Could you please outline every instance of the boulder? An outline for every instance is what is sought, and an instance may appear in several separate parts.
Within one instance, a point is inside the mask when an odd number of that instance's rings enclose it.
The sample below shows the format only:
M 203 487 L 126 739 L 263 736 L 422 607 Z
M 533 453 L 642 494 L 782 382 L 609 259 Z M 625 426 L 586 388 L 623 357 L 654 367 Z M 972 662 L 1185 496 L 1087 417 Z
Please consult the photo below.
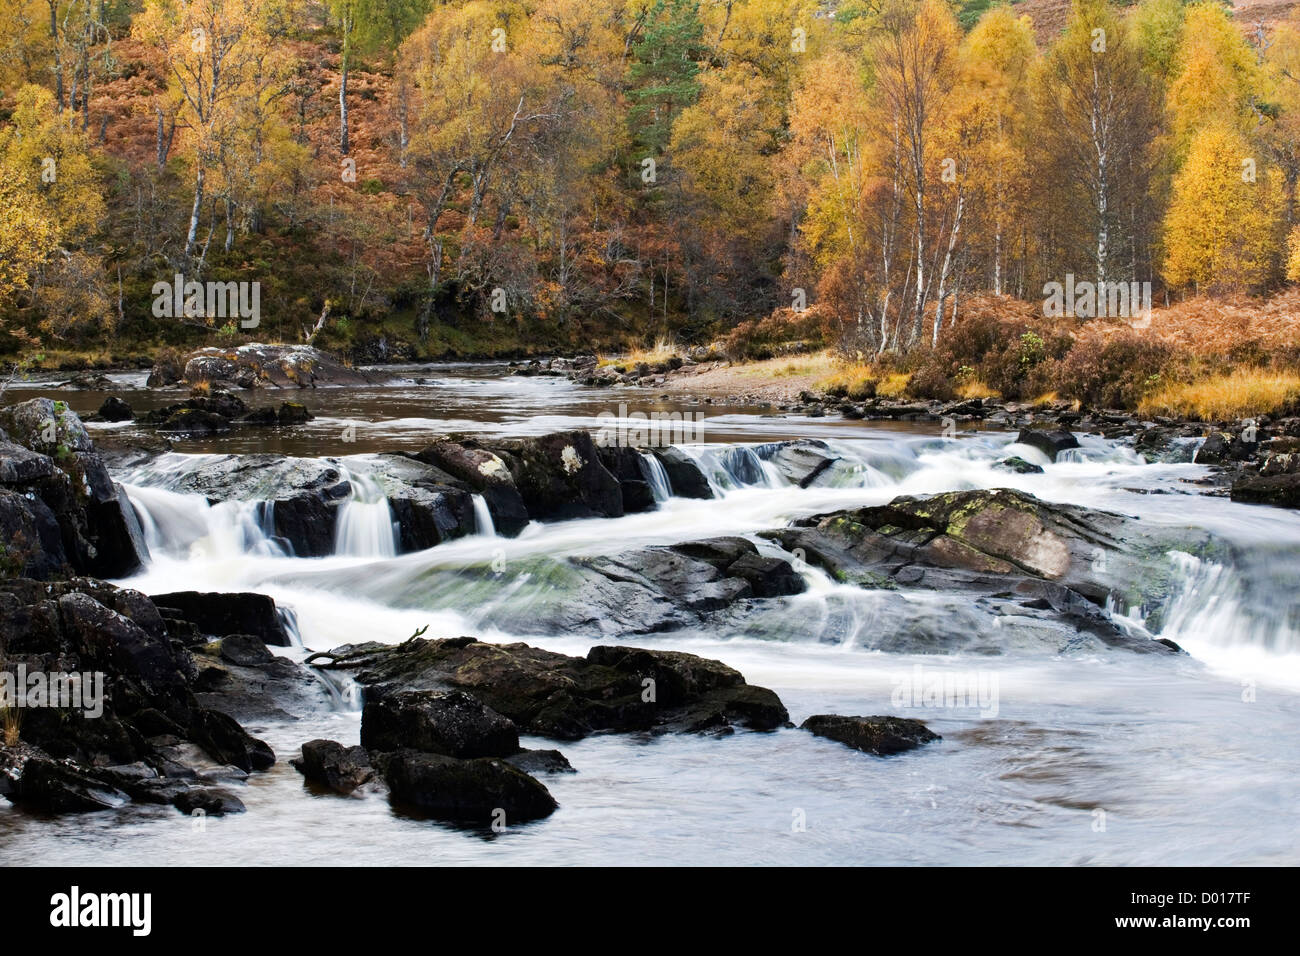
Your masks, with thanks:
M 11 802 L 27 809 L 51 813 L 76 813 L 115 809 L 129 802 L 129 796 L 67 761 L 57 761 L 42 755 L 34 755 L 26 760 L 10 792 L 6 795 Z
M 437 441 L 427 446 L 414 456 L 417 460 L 433 466 L 461 481 L 484 497 L 498 533 L 512 538 L 528 525 L 529 513 L 506 462 L 495 453 L 472 442 Z
M 1256 504 L 1264 504 L 1290 508 L 1300 508 L 1300 474 L 1294 473 L 1274 473 L 1276 474 L 1244 476 L 1234 481 L 1231 487 L 1230 496 L 1233 501 Z
M 154 595 L 150 597 L 156 606 L 169 609 L 173 615 L 193 624 L 201 633 L 212 636 L 239 635 L 252 636 L 266 644 L 289 647 L 291 642 L 273 599 L 266 595 L 254 592 L 212 592 L 182 591 Z
M 486 757 L 505 757 L 520 750 L 518 732 L 513 722 L 462 691 L 399 691 L 367 695 L 362 717 L 361 742 L 369 750 L 391 751 L 405 748 L 463 758 Z
M 227 384 L 243 388 L 303 388 L 337 385 L 371 385 L 380 382 L 375 376 L 346 367 L 330 354 L 312 347 L 299 345 L 285 346 L 251 344 L 232 349 L 208 348 L 198 349 L 185 357 L 181 381 L 191 385 L 203 382 Z M 155 371 L 162 378 L 161 371 L 157 367 Z
M 300 757 L 291 760 L 292 765 L 309 781 L 344 795 L 350 794 L 374 780 L 376 772 L 364 747 L 358 746 L 346 747 L 332 740 L 316 739 L 303 744 Z
M 623 512 L 629 514 L 655 510 L 657 505 L 650 485 L 647 479 L 646 466 L 641 452 L 634 448 L 623 446 L 602 446 L 598 448 L 601 461 L 605 467 L 618 481 L 621 493 Z
M 814 715 L 805 720 L 801 728 L 861 751 L 879 756 L 887 756 L 915 749 L 925 744 L 942 738 L 931 731 L 920 721 L 889 716 L 867 716 Z
M 410 750 L 382 755 L 378 762 L 384 781 L 388 786 L 394 803 L 414 809 L 436 819 L 482 826 L 507 826 L 549 816 L 558 806 L 546 787 L 533 777 L 500 759 L 490 758 L 462 759 Z
M 600 453 L 590 434 L 584 431 L 572 431 L 514 440 L 493 446 L 493 450 L 506 462 L 530 518 L 541 521 L 591 517 L 620 517 L 624 514 L 622 495 L 618 480 L 602 465 Z
M 135 415 L 129 404 L 115 396 L 109 396 L 101 405 L 98 411 L 99 418 L 107 422 L 117 422 L 134 420 Z
M 715 497 L 707 478 L 693 459 L 676 447 L 652 449 L 652 453 L 658 458 L 667 473 L 673 494 L 679 497 L 701 499 L 710 499 Z
M 1021 430 L 1016 439 L 1017 443 L 1024 444 L 1042 451 L 1050 460 L 1056 461 L 1059 453 L 1066 450 L 1080 447 L 1078 440 L 1071 432 L 1061 429 L 1049 429 L 1030 428 Z
M 1013 456 L 995 463 L 992 468 L 1020 474 L 1039 474 L 1045 472 L 1041 466 L 1031 463 L 1018 456 Z
M 773 463 L 777 469 L 787 481 L 802 488 L 807 488 L 839 459 L 824 441 L 808 439 L 761 446 L 755 450 L 758 456 Z

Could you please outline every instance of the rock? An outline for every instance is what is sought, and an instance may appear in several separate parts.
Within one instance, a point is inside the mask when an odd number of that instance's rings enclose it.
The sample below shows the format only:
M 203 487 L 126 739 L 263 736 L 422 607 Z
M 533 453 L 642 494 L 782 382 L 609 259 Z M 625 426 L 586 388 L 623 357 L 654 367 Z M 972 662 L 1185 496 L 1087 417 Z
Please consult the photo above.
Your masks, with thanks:
M 71 572 L 64 548 L 58 520 L 43 500 L 34 496 L 30 499 L 16 492 L 0 487 L 0 576 L 18 576 L 44 579 Z M 0 458 L 0 470 L 6 463 Z
M 182 380 L 191 385 L 203 382 L 226 383 L 243 388 L 275 387 L 280 388 L 303 388 L 330 385 L 364 385 L 377 384 L 379 380 L 374 376 L 345 367 L 332 355 L 309 346 L 280 346 L 261 344 L 250 344 L 233 349 L 205 348 L 192 352 L 185 358 Z
M 16 514 L 23 506 L 15 499 L 8 500 L 6 520 L 15 530 L 40 535 L 51 514 L 58 525 L 65 559 L 74 571 L 105 577 L 126 577 L 138 570 L 149 555 L 135 515 L 119 486 L 112 481 L 82 422 L 64 403 L 38 398 L 0 409 L 0 425 L 11 440 L 0 440 L 0 484 L 33 503 L 26 517 Z M 34 573 L 58 558 L 44 543 L 41 550 L 53 557 L 27 562 Z M 38 498 L 45 508 L 34 505 Z
M 605 446 L 597 448 L 604 467 L 619 481 L 624 514 L 638 513 L 654 510 L 657 506 L 648 478 L 648 467 L 638 449 L 622 446 Z
M 995 463 L 992 467 L 996 469 L 1008 471 L 1021 474 L 1039 473 L 1043 473 L 1044 469 L 1040 466 L 1028 462 L 1017 456 L 1013 456 Z
M 1023 492 L 1000 489 L 948 493 L 921 498 L 902 496 L 885 505 L 802 519 L 794 528 L 763 533 L 789 550 L 801 548 L 810 564 L 821 567 L 838 580 L 870 587 L 896 587 L 975 591 L 993 597 L 1019 595 L 1028 601 L 1038 601 L 1074 634 L 1087 634 L 1104 644 L 1144 652 L 1168 653 L 1171 649 L 1160 642 L 1129 635 L 1100 610 L 1114 593 L 1131 606 L 1160 604 L 1169 585 L 1150 570 L 1152 555 L 1165 553 L 1173 546 L 1196 553 L 1205 543 L 1203 533 L 1148 530 L 1121 515 L 1043 502 Z
M 27 759 L 7 798 L 16 805 L 29 809 L 52 813 L 75 813 L 114 809 L 129 802 L 129 796 L 69 763 L 38 755 Z
M 689 542 L 672 546 L 672 551 L 706 562 L 729 577 L 740 578 L 748 582 L 754 597 L 771 597 L 801 593 L 807 588 L 804 581 L 786 560 L 760 556 L 755 546 L 746 539 L 735 537 L 723 537 Z
M 203 787 L 187 787 L 176 794 L 172 802 L 177 809 L 193 816 L 197 810 L 208 816 L 220 816 L 228 814 L 245 812 L 245 806 L 234 794 L 224 789 Z
M 529 514 L 507 464 L 499 455 L 472 442 L 459 443 L 447 441 L 439 441 L 427 446 L 414 456 L 418 460 L 433 466 L 465 483 L 484 497 L 498 533 L 512 537 L 518 534 L 528 524 Z
M 375 778 L 376 772 L 364 747 L 358 746 L 346 747 L 332 740 L 316 739 L 303 744 L 301 757 L 293 759 L 291 763 L 307 780 L 345 795 L 350 794 Z
M 738 725 L 765 731 L 784 725 L 789 716 L 777 696 L 768 689 L 748 685 L 739 673 L 723 664 L 685 653 L 621 647 L 594 647 L 585 660 L 520 644 L 501 645 L 481 643 L 469 637 L 432 641 L 419 638 L 396 646 L 374 644 L 335 650 L 325 667 L 347 668 L 368 693 L 453 688 L 464 691 L 509 720 L 522 732 L 563 739 L 578 739 L 596 731 L 717 732 Z
M 303 424 L 313 419 L 313 415 L 302 403 L 290 402 L 282 402 L 277 413 L 277 422 L 280 426 Z
M 493 450 L 507 462 L 515 486 L 518 490 L 530 518 L 541 521 L 591 517 L 622 517 L 623 503 L 618 480 L 605 468 L 592 437 L 586 431 L 573 431 L 514 440 L 493 446 Z
M 184 363 L 181 358 L 174 350 L 164 349 L 159 354 L 146 382 L 147 388 L 157 388 L 168 387 L 181 382 L 184 374 Z
M 154 595 L 150 597 L 156 606 L 172 609 L 175 615 L 193 624 L 201 633 L 213 636 L 238 635 L 251 636 L 273 646 L 291 646 L 291 641 L 277 610 L 274 600 L 263 594 L 252 592 L 209 592 L 183 591 Z
M 275 755 L 269 746 L 262 741 L 249 735 L 233 718 L 219 711 L 199 709 L 190 728 L 191 738 L 219 762 L 232 764 L 244 771 L 266 770 L 275 764 Z
M 1229 460 L 1230 447 L 1233 440 L 1233 436 L 1220 432 L 1211 432 L 1201 444 L 1194 454 L 1193 461 L 1199 464 L 1221 464 Z
M 507 826 L 549 816 L 558 806 L 546 787 L 534 778 L 501 759 L 483 758 L 465 760 L 434 754 L 406 750 L 386 755 L 380 761 L 381 772 L 395 803 L 411 807 L 437 819 L 489 827 L 494 824 Z
M 369 750 L 391 751 L 405 748 L 463 758 L 508 756 L 519 751 L 518 732 L 513 722 L 462 691 L 398 691 L 367 694 L 362 718 L 361 743 Z
M 695 461 L 677 447 L 651 449 L 651 453 L 659 460 L 667 473 L 673 494 L 678 497 L 701 499 L 712 499 L 714 494 L 708 480 Z
M 220 654 L 221 659 L 240 666 L 253 667 L 272 661 L 274 656 L 261 638 L 246 634 L 230 634 L 221 639 Z
M 1292 473 L 1240 477 L 1232 483 L 1230 494 L 1231 499 L 1238 502 L 1271 505 L 1290 508 L 1300 508 L 1300 474 Z
M 98 414 L 102 420 L 109 422 L 129 421 L 134 419 L 134 413 L 129 404 L 115 396 L 109 396 L 100 406 Z
M 1078 440 L 1071 432 L 1059 429 L 1047 430 L 1035 428 L 1022 429 L 1016 438 L 1017 443 L 1024 444 L 1042 451 L 1050 460 L 1056 461 L 1060 452 L 1071 449 L 1080 447 Z
M 560 751 L 552 749 L 542 749 L 540 750 L 524 750 L 504 758 L 507 762 L 518 769 L 530 774 L 547 773 L 575 773 L 576 771 Z
M 931 731 L 920 721 L 889 716 L 859 716 L 813 715 L 800 726 L 818 736 L 825 737 L 866 753 L 882 756 L 887 756 L 918 748 L 922 745 L 942 738 Z
M 773 463 L 787 481 L 802 488 L 807 488 L 839 459 L 824 441 L 809 439 L 761 446 L 755 450 L 758 456 Z

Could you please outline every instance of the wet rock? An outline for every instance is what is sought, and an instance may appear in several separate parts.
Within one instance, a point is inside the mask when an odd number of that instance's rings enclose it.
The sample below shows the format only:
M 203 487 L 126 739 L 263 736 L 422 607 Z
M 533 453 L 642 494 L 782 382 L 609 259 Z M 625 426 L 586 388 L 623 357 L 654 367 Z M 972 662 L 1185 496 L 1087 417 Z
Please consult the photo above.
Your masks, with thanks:
M 1044 469 L 1040 466 L 1028 462 L 1017 456 L 1013 456 L 996 463 L 992 467 L 996 469 L 1008 471 L 1021 474 L 1036 473 L 1043 473 Z
M 463 482 L 484 497 L 498 533 L 512 537 L 518 534 L 529 522 L 529 513 L 506 462 L 495 453 L 472 442 L 439 441 L 427 446 L 414 456 L 418 460 L 433 466 Z
M 237 635 L 252 636 L 271 646 L 290 646 L 291 642 L 278 613 L 274 600 L 266 595 L 253 592 L 213 592 L 183 591 L 152 595 L 151 599 L 156 606 L 170 609 L 173 615 L 193 624 L 201 633 L 212 636 Z
M 1077 439 L 1071 432 L 1060 429 L 1045 429 L 1032 428 L 1021 430 L 1015 442 L 1033 447 L 1044 453 L 1051 461 L 1056 461 L 1061 451 L 1080 447 Z
M 1232 483 L 1230 495 L 1232 500 L 1245 503 L 1262 504 L 1291 508 L 1300 508 L 1300 474 L 1292 473 L 1274 474 L 1241 477 Z
M 134 420 L 135 415 L 129 404 L 115 396 L 109 396 L 101 405 L 98 411 L 99 418 L 107 422 L 117 422 Z
M 751 594 L 756 597 L 772 597 L 802 593 L 806 588 L 805 582 L 786 560 L 761 556 L 752 542 L 740 537 L 722 537 L 688 542 L 672 546 L 670 550 L 707 563 L 730 578 L 739 578 L 749 583 Z
M 192 739 L 201 746 L 218 762 L 232 764 L 244 771 L 263 770 L 269 769 L 275 762 L 274 752 L 267 744 L 247 733 L 235 719 L 219 711 L 197 710 L 189 730 Z
M 291 760 L 291 764 L 309 781 L 346 795 L 369 783 L 375 778 L 376 772 L 364 747 L 358 746 L 346 747 L 334 741 L 322 739 L 317 739 L 303 743 L 301 757 Z
M 630 514 L 654 510 L 657 505 L 648 478 L 647 467 L 640 451 L 634 448 L 619 446 L 606 446 L 597 448 L 604 467 L 618 480 L 621 493 L 623 511 Z
M 621 517 L 623 513 L 622 496 L 618 481 L 602 464 L 599 452 L 590 434 L 584 431 L 571 431 L 504 442 L 493 446 L 494 451 L 507 462 L 515 485 L 521 496 L 530 518 L 541 521 L 591 517 Z
M 220 816 L 228 814 L 245 812 L 245 806 L 241 800 L 231 792 L 220 788 L 198 787 L 187 787 L 176 794 L 171 803 L 182 812 L 193 816 L 197 810 L 208 816 Z
M 786 480 L 802 488 L 807 488 L 839 459 L 822 440 L 804 439 L 772 445 L 760 446 L 756 451 L 759 457 L 771 461 Z
M 231 634 L 222 638 L 220 648 L 221 659 L 240 666 L 253 667 L 270 662 L 275 657 L 261 638 L 246 634 Z
M 652 449 L 653 453 L 663 466 L 668 476 L 673 494 L 678 497 L 700 499 L 712 499 L 714 495 L 707 478 L 693 459 L 676 447 Z
M 370 750 L 390 751 L 405 748 L 463 758 L 508 756 L 519 751 L 518 732 L 513 722 L 462 691 L 399 691 L 368 694 L 362 711 L 361 744 Z
M 544 785 L 534 778 L 501 759 L 483 758 L 463 760 L 446 756 L 407 750 L 383 755 L 377 761 L 395 804 L 413 808 L 433 818 L 487 827 L 495 823 L 507 826 L 549 816 L 559 806 Z
M 1229 460 L 1229 455 L 1233 436 L 1222 432 L 1211 432 L 1196 451 L 1193 460 L 1199 464 L 1221 464 Z
M 887 756 L 915 749 L 925 744 L 942 738 L 931 731 L 920 721 L 889 716 L 860 716 L 814 715 L 805 720 L 801 727 L 818 736 L 825 737 L 866 753 L 882 756 Z
M 576 771 L 560 751 L 553 749 L 536 749 L 532 750 L 524 750 L 504 758 L 507 762 L 518 769 L 530 774 L 576 773 Z
M 800 520 L 794 528 L 764 533 L 787 549 L 802 549 L 809 563 L 821 567 L 838 580 L 868 587 L 899 587 L 982 592 L 990 596 L 1004 593 L 1029 592 L 1046 597 L 1058 620 L 1109 645 L 1145 652 L 1169 652 L 1164 644 L 1124 632 L 1100 610 L 1112 594 L 1119 594 L 1131 607 L 1161 601 L 1169 584 L 1151 571 L 1151 558 L 1174 547 L 1194 552 L 1204 545 L 1204 535 L 1148 531 L 1123 515 L 1043 502 L 1023 492 L 1000 489 L 949 493 L 920 498 L 902 496 L 884 505 Z
M 129 802 L 129 796 L 68 762 L 54 760 L 42 755 L 34 755 L 26 760 L 6 797 L 14 804 L 28 809 L 52 813 L 81 813 L 117 808 Z
M 415 639 L 400 645 L 369 645 L 335 650 L 323 666 L 347 669 L 369 693 L 452 688 L 464 691 L 513 722 L 520 731 L 561 739 L 578 739 L 596 731 L 715 732 L 739 726 L 768 731 L 789 721 L 787 711 L 772 691 L 746 684 L 741 674 L 723 664 L 685 653 L 621 647 L 595 647 L 582 659 L 519 644 L 497 645 L 464 638 L 442 640 Z

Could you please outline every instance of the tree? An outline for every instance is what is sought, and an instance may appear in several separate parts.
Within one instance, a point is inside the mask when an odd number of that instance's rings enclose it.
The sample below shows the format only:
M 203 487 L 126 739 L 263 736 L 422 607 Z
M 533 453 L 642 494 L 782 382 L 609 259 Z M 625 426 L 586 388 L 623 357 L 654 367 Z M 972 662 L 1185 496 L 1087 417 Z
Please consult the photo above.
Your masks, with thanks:
M 632 60 L 629 72 L 629 123 L 639 144 L 653 153 L 662 153 L 669 142 L 674 121 L 681 111 L 696 101 L 700 92 L 699 61 L 704 55 L 702 27 L 697 0 L 655 0 L 642 35 L 632 48 Z
M 1242 160 L 1249 148 L 1240 133 L 1228 125 L 1213 125 L 1197 134 L 1190 147 L 1187 162 L 1174 181 L 1173 198 L 1165 222 L 1165 278 L 1173 288 L 1192 288 L 1198 292 L 1233 292 L 1260 288 L 1269 278 L 1275 223 L 1275 204 L 1265 170 L 1251 176 L 1243 174 Z
M 1055 185 L 1038 225 L 1045 237 L 1061 228 L 1065 270 L 1089 270 L 1101 284 L 1121 272 L 1135 273 L 1143 259 L 1144 207 L 1151 168 L 1150 143 L 1159 124 L 1155 93 L 1128 31 L 1105 0 L 1075 0 L 1066 30 L 1050 52 L 1036 84 L 1038 183 Z M 1077 242 L 1066 230 L 1076 220 L 1081 228 Z
M 1211 124 L 1232 125 L 1245 132 L 1253 122 L 1252 95 L 1258 84 L 1256 58 L 1227 10 L 1217 2 L 1203 0 L 1188 7 L 1175 60 L 1175 75 L 1169 87 L 1168 98 L 1176 149 L 1182 154 L 1198 131 Z

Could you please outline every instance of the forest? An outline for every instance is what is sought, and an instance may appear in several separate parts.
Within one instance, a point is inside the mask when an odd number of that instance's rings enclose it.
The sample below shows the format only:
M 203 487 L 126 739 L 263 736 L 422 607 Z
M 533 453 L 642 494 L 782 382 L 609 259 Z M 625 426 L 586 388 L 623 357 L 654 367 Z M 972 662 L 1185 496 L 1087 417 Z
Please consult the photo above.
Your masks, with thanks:
M 968 312 L 1044 316 L 1049 294 L 1067 282 L 1143 290 L 1156 307 L 1284 296 L 1300 272 L 1295 186 L 1300 175 L 1300 16 L 1255 24 L 1218 2 L 1080 0 L 1036 22 L 1025 4 L 899 0 L 539 0 L 328 0 L 13 0 L 0 13 L 0 348 L 18 363 L 143 361 L 159 347 L 247 341 L 314 342 L 363 361 L 749 339 L 815 342 L 863 362 L 933 348 Z M 155 317 L 152 288 L 173 279 L 259 283 L 263 320 L 255 331 L 210 314 Z

